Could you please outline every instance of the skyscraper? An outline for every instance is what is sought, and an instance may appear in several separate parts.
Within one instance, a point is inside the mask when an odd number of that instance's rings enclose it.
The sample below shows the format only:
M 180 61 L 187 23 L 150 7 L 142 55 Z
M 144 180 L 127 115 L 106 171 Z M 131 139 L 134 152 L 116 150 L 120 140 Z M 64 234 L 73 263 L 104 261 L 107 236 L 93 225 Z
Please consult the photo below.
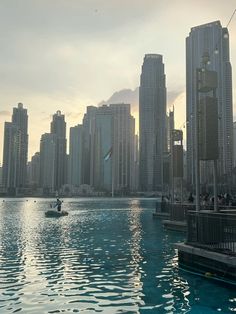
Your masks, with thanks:
M 92 159 L 94 146 L 94 142 L 95 136 L 94 137 L 95 127 L 95 116 L 98 109 L 97 107 L 93 106 L 89 106 L 88 105 L 86 114 L 84 115 L 83 122 L 83 145 L 82 152 L 83 150 L 82 157 L 82 183 L 85 184 L 89 185 L 94 186 L 94 164 Z
M 55 187 L 56 191 L 59 191 L 62 186 L 62 185 L 66 183 L 66 177 L 65 179 L 66 173 L 66 127 L 65 116 L 61 114 L 61 111 L 57 111 L 56 114 L 53 115 L 53 119 L 51 123 L 51 134 L 55 134 L 56 144 L 55 166 Z
M 8 194 L 15 195 L 17 186 L 17 176 L 19 165 L 19 161 L 20 139 L 20 133 L 19 129 L 16 125 L 11 122 L 5 122 L 4 129 L 4 136 L 3 159 L 2 180 L 2 184 Z
M 139 177 L 140 189 L 143 191 L 154 191 L 162 189 L 163 179 L 163 154 L 166 149 L 167 142 L 166 137 L 166 86 L 164 68 L 162 57 L 162 55 L 156 54 L 145 54 L 140 81 L 139 98 L 139 125 L 140 147 L 140 168 Z
M 233 123 L 233 167 L 236 167 L 236 121 L 234 122 Z
M 38 152 L 36 152 L 32 157 L 30 162 L 28 164 L 28 182 L 31 186 L 38 187 L 40 186 L 40 153 Z
M 70 139 L 69 152 L 68 179 L 68 183 L 77 187 L 81 185 L 82 183 L 82 159 L 83 139 L 83 127 L 82 125 L 78 125 L 70 128 Z
M 104 106 L 98 108 L 95 117 L 95 128 L 94 139 L 92 140 L 93 146 L 91 150 L 91 164 L 93 169 L 93 186 L 98 190 L 111 191 L 112 187 L 112 158 L 105 160 L 104 158 L 112 148 L 113 142 L 113 129 L 114 123 L 113 114 L 111 110 L 108 106 L 104 105 Z
M 54 193 L 56 189 L 56 164 L 57 142 L 57 138 L 55 134 L 46 133 L 41 136 L 40 147 L 40 185 L 43 190 L 44 194 L 47 194 Z
M 122 193 L 128 193 L 128 191 L 135 189 L 135 166 L 134 162 L 135 158 L 134 154 L 135 152 L 135 121 L 130 112 L 130 104 L 120 103 L 122 104 L 112 104 L 109 106 L 112 112 L 113 116 L 114 125 L 113 134 L 113 143 L 112 147 L 113 161 L 114 189 Z
M 119 103 L 119 104 L 104 105 L 100 107 L 87 107 L 87 112 L 83 120 L 83 157 L 82 164 L 83 174 L 87 174 L 82 178 L 88 180 L 83 182 L 91 185 L 97 190 L 111 192 L 112 188 L 118 193 L 126 193 L 131 190 L 134 190 L 137 183 L 135 176 L 135 167 L 134 163 L 135 159 L 134 153 L 135 147 L 135 121 L 130 112 L 130 104 Z M 104 158 L 110 154 L 110 158 Z
M 4 137 L 3 164 L 3 185 L 7 190 L 11 190 L 10 194 L 14 194 L 17 188 L 22 188 L 26 186 L 27 176 L 27 167 L 28 145 L 28 120 L 27 109 L 23 108 L 23 104 L 19 103 L 17 108 L 13 108 L 12 122 L 5 122 Z
M 232 80 L 231 67 L 229 55 L 229 36 L 227 28 L 222 28 L 220 21 L 216 21 L 192 28 L 190 33 L 186 40 L 186 85 L 187 89 L 186 106 L 187 130 L 187 179 L 188 183 L 193 185 L 195 180 L 194 171 L 195 167 L 194 162 L 194 150 L 195 144 L 194 127 L 194 114 L 196 106 L 196 69 L 202 67 L 202 58 L 205 53 L 209 54 L 210 60 L 207 65 L 207 69 L 216 71 L 218 78 L 217 96 L 218 102 L 218 143 L 219 147 L 218 174 L 219 180 L 224 180 L 229 173 L 230 175 L 232 168 L 232 163 L 233 149 L 232 144 L 233 130 L 232 107 Z M 209 173 L 205 175 L 210 167 L 206 167 L 207 161 L 201 163 L 201 178 L 202 183 L 210 178 Z
M 27 179 L 27 170 L 28 148 L 28 120 L 27 109 L 23 108 L 23 104 L 22 103 L 18 103 L 18 107 L 17 108 L 13 108 L 12 123 L 13 123 L 19 128 L 20 134 L 20 140 L 19 161 L 19 166 L 17 176 L 17 186 L 20 187 L 25 187 Z

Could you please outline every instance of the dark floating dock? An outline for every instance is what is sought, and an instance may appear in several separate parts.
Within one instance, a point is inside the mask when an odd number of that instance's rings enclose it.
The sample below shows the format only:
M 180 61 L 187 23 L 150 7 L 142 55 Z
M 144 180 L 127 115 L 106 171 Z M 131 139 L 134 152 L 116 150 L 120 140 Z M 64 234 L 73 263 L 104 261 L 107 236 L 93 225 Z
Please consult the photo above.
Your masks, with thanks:
M 162 222 L 164 227 L 169 230 L 182 231 L 186 232 L 186 243 L 179 243 L 175 245 L 178 251 L 179 265 L 180 269 L 215 280 L 236 286 L 236 208 L 224 206 L 220 207 L 219 212 L 214 212 L 213 208 L 205 207 L 196 213 L 194 204 L 167 203 L 163 208 L 161 203 L 156 207 L 156 211 L 153 215 L 153 217 L 165 218 Z M 167 220 L 165 217 L 169 217 Z
M 209 279 L 213 279 L 229 284 L 236 286 L 236 256 L 232 256 L 224 253 L 219 253 L 214 251 L 210 251 L 205 249 L 196 247 L 182 243 L 174 245 L 178 250 L 179 265 L 180 269 L 186 270 L 196 274 L 197 275 L 202 275 Z
M 236 286 L 236 210 L 223 210 L 220 212 L 215 212 L 211 210 L 203 210 L 198 212 L 194 211 L 189 211 L 187 214 L 187 239 L 185 243 L 179 244 L 175 244 L 178 250 L 179 264 L 180 267 L 186 270 L 192 271 L 210 278 L 218 280 L 235 285 Z

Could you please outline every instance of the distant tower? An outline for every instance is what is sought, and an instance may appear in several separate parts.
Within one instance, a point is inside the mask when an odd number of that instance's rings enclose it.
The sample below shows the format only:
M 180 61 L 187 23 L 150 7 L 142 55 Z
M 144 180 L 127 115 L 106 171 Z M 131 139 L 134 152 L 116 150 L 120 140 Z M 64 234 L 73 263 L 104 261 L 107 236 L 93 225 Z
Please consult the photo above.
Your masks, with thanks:
M 38 187 L 40 186 L 40 153 L 38 152 L 36 152 L 32 157 L 30 162 L 28 164 L 28 180 L 29 184 L 33 186 Z
M 234 151 L 233 156 L 233 167 L 236 167 L 236 121 L 234 122 L 233 123 L 233 153 Z
M 66 131 L 66 127 L 65 116 L 61 114 L 61 111 L 57 111 L 56 114 L 53 115 L 53 119 L 51 123 L 51 134 L 54 134 L 56 139 L 56 145 L 55 166 L 55 187 L 56 191 L 59 191 L 62 186 L 66 183 Z
M 95 116 L 98 109 L 97 107 L 93 106 L 89 106 L 88 105 L 86 114 L 84 115 L 83 122 L 83 145 L 82 152 L 83 150 L 82 157 L 82 184 L 86 184 L 89 185 L 94 186 L 94 165 L 92 157 L 95 154 L 93 153 L 94 147 L 94 143 L 95 135 L 94 137 L 95 129 Z
M 19 167 L 17 171 L 17 187 L 25 187 L 27 179 L 27 170 L 28 148 L 28 120 L 27 109 L 24 109 L 22 103 L 18 103 L 18 107 L 17 108 L 13 108 L 12 123 L 13 123 L 19 128 L 20 132 L 20 141 L 19 162 Z
M 112 111 L 114 122 L 112 151 L 113 155 L 113 160 L 114 164 L 113 168 L 114 182 L 114 187 L 115 191 L 118 191 L 123 194 L 135 189 L 135 166 L 134 162 L 135 158 L 135 121 L 130 112 L 130 104 L 119 103 L 117 104 L 111 104 L 109 107 Z
M 6 189 L 7 193 L 11 195 L 15 195 L 17 186 L 17 175 L 19 167 L 19 160 L 20 138 L 20 133 L 19 129 L 16 125 L 11 122 L 5 122 L 4 131 L 4 138 L 3 157 L 2 180 L 2 186 Z
M 201 67 L 202 58 L 204 54 L 208 53 L 210 57 L 210 61 L 207 65 L 208 70 L 213 70 L 217 72 L 218 80 L 218 85 L 216 95 L 218 102 L 218 135 L 219 143 L 218 176 L 220 180 L 227 181 L 226 177 L 231 174 L 233 163 L 233 145 L 232 147 L 233 133 L 232 104 L 232 80 L 231 67 L 229 55 L 229 36 L 227 28 L 222 28 L 220 21 L 215 21 L 210 23 L 198 26 L 192 28 L 190 33 L 186 40 L 186 97 L 186 107 L 187 129 L 187 180 L 189 185 L 194 185 L 195 181 L 194 171 L 195 167 L 194 162 L 194 149 L 195 145 L 194 128 L 194 112 L 196 104 L 196 69 Z M 209 179 L 209 167 L 205 167 L 207 162 L 202 162 L 202 171 L 204 166 L 202 173 L 202 181 Z
M 47 194 L 54 193 L 56 189 L 56 172 L 55 174 L 56 168 L 56 164 L 57 142 L 57 138 L 55 134 L 46 133 L 41 136 L 40 147 L 40 185 L 43 189 L 44 194 Z
M 135 170 L 135 166 L 134 162 L 135 158 L 135 121 L 130 112 L 130 104 L 119 103 L 117 104 L 105 105 L 98 107 L 89 106 L 83 120 L 83 141 L 82 154 L 83 156 L 82 163 L 83 183 L 92 185 L 95 189 L 111 192 L 113 186 L 115 193 L 127 193 L 131 190 L 135 190 L 135 183 L 137 186 L 137 179 L 134 174 Z M 111 151 L 110 157 L 106 161 L 104 157 Z
M 114 123 L 113 114 L 111 110 L 112 109 L 105 105 L 98 108 L 95 117 L 95 126 L 94 141 L 93 139 L 94 144 L 92 149 L 91 160 L 91 164 L 93 168 L 93 186 L 98 190 L 102 190 L 110 192 L 112 188 L 112 158 L 109 158 L 106 162 L 104 159 L 107 153 L 112 149 L 113 141 L 113 133 Z
M 170 151 L 171 141 L 171 131 L 175 129 L 174 111 L 174 107 L 173 110 L 169 110 L 169 115 L 167 117 L 167 141 L 168 147 L 167 145 L 167 150 Z
M 68 183 L 77 187 L 81 185 L 82 183 L 82 161 L 83 139 L 83 127 L 82 125 L 78 125 L 70 128 L 70 139 L 69 152 L 68 179 Z
M 139 118 L 140 154 L 140 170 L 139 175 L 140 179 L 139 183 L 141 191 L 157 191 L 162 189 L 163 181 L 163 155 L 166 148 L 166 87 L 164 68 L 164 66 L 161 55 L 157 54 L 147 54 L 144 58 L 140 82 L 139 97 Z
M 26 186 L 27 176 L 27 167 L 28 145 L 28 120 L 27 109 L 24 109 L 22 103 L 19 103 L 17 108 L 13 108 L 12 122 L 5 122 L 4 137 L 3 164 L 3 186 L 8 190 L 10 194 L 15 194 L 16 188 L 21 188 Z

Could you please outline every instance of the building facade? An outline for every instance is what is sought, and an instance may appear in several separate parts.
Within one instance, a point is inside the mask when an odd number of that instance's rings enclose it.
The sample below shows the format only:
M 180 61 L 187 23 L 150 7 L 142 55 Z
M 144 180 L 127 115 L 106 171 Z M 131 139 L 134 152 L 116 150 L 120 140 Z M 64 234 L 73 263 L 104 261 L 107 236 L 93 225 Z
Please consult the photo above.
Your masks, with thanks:
M 41 136 L 40 147 L 40 185 L 43 190 L 43 193 L 47 195 L 50 194 L 54 193 L 56 189 L 56 165 L 57 143 L 57 136 L 54 134 L 48 133 L 46 133 Z
M 4 137 L 3 160 L 3 169 L 2 182 L 3 186 L 9 194 L 14 195 L 17 191 L 17 189 L 24 188 L 27 183 L 27 168 L 28 146 L 28 120 L 27 109 L 23 108 L 23 104 L 19 102 L 18 107 L 14 108 L 13 107 L 12 122 L 5 122 L 4 131 Z
M 227 176 L 231 173 L 233 164 L 233 148 L 232 144 L 233 138 L 232 91 L 232 80 L 231 67 L 229 53 L 229 36 L 227 28 L 222 28 L 220 21 L 215 21 L 199 26 L 193 27 L 189 35 L 186 39 L 186 108 L 187 130 L 187 181 L 189 186 L 193 186 L 195 182 L 195 177 L 194 173 L 195 167 L 194 163 L 195 149 L 195 139 L 194 132 L 195 126 L 194 122 L 195 116 L 197 94 L 196 87 L 196 69 L 202 67 L 202 58 L 204 54 L 208 54 L 210 59 L 207 65 L 207 69 L 216 71 L 218 79 L 217 85 L 216 96 L 218 100 L 218 145 L 219 149 L 218 168 L 218 182 L 227 182 Z M 207 162 L 201 162 L 201 184 L 208 184 L 212 179 L 212 172 L 211 165 Z M 226 184 L 231 185 L 228 181 Z
M 2 179 L 2 184 L 4 188 L 8 194 L 15 195 L 18 186 L 17 184 L 18 180 L 17 179 L 19 164 L 20 138 L 21 134 L 17 126 L 11 122 L 5 122 L 4 129 L 4 139 L 3 156 Z
M 83 149 L 82 158 L 82 183 L 87 185 L 94 186 L 94 165 L 92 159 L 91 159 L 94 154 L 93 150 L 94 148 L 95 120 L 95 116 L 97 111 L 97 107 L 93 106 L 89 106 L 88 105 L 86 114 L 84 115 L 83 122 L 83 146 L 82 151 Z
M 139 166 L 140 164 L 139 179 L 140 189 L 143 191 L 161 191 L 163 183 L 163 155 L 166 149 L 167 144 L 166 135 L 166 84 L 163 60 L 161 55 L 157 54 L 146 54 L 144 59 L 140 81 L 139 98 L 139 123 L 140 155 Z
M 20 133 L 19 154 L 18 159 L 19 157 L 19 163 L 17 177 L 17 187 L 25 187 L 27 180 L 27 172 L 28 150 L 28 120 L 27 109 L 23 108 L 23 104 L 22 103 L 18 103 L 18 107 L 13 108 L 12 123 L 16 125 L 19 129 Z
M 40 185 L 40 154 L 41 153 L 37 152 L 32 156 L 31 160 L 28 164 L 28 181 L 29 185 L 35 187 L 39 187 Z
M 87 184 L 93 187 L 98 191 L 111 192 L 112 190 L 116 193 L 122 194 L 129 193 L 130 190 L 134 190 L 137 183 L 134 173 L 135 169 L 135 121 L 130 112 L 130 104 L 118 104 L 104 105 L 100 107 L 87 107 L 87 112 L 84 117 L 83 122 L 82 171 L 82 183 Z
M 67 170 L 66 165 L 67 167 L 66 158 L 66 127 L 65 116 L 60 112 L 62 111 L 58 111 L 53 115 L 53 119 L 51 123 L 51 134 L 55 135 L 56 143 L 55 167 L 55 187 L 56 191 L 59 191 L 62 186 L 66 183 L 66 176 Z
M 113 173 L 112 163 L 113 157 L 106 160 L 106 156 L 113 148 L 113 132 L 114 120 L 112 112 L 109 107 L 104 105 L 104 106 L 98 108 L 95 117 L 95 128 L 94 137 L 91 142 L 92 145 L 91 150 L 91 169 L 93 169 L 93 177 L 92 179 L 93 185 L 96 190 L 100 190 L 108 192 L 112 191 L 112 177 Z
M 68 171 L 68 183 L 71 185 L 78 187 L 82 184 L 82 163 L 83 141 L 83 127 L 82 125 L 78 125 L 74 127 L 71 127 L 70 130 L 69 150 Z
M 130 109 L 130 104 L 120 103 L 122 104 L 112 104 L 108 107 L 112 110 L 114 124 L 113 135 L 113 151 L 112 149 L 113 157 L 113 161 L 114 189 L 118 192 L 122 194 L 129 193 L 129 191 L 133 191 L 135 188 L 135 119 L 131 116 Z

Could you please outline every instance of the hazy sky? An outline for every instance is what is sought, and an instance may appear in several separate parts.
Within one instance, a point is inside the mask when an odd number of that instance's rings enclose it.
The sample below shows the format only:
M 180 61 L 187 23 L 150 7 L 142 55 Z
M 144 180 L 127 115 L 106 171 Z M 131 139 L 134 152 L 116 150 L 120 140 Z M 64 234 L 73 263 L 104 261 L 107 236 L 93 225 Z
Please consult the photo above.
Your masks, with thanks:
M 73 126 L 80 123 L 87 105 L 96 105 L 102 101 L 109 99 L 114 92 L 124 89 L 130 89 L 135 90 L 138 85 L 142 62 L 145 53 L 156 53 L 163 54 L 170 102 L 174 101 L 178 127 L 185 121 L 185 39 L 188 35 L 191 27 L 219 19 L 224 27 L 227 23 L 236 6 L 236 0 L 161 0 L 99 0 L 0 0 L 0 6 L 0 116 L 0 161 L 2 160 L 3 130 L 4 121 L 10 121 L 13 106 L 22 101 L 28 110 L 29 118 L 29 156 L 39 150 L 39 142 L 41 134 L 49 131 L 51 116 L 57 109 L 66 114 L 67 127 Z M 229 26 L 231 54 L 231 62 L 233 69 L 233 80 L 236 72 L 236 15 Z M 236 85 L 233 81 L 234 97 Z

